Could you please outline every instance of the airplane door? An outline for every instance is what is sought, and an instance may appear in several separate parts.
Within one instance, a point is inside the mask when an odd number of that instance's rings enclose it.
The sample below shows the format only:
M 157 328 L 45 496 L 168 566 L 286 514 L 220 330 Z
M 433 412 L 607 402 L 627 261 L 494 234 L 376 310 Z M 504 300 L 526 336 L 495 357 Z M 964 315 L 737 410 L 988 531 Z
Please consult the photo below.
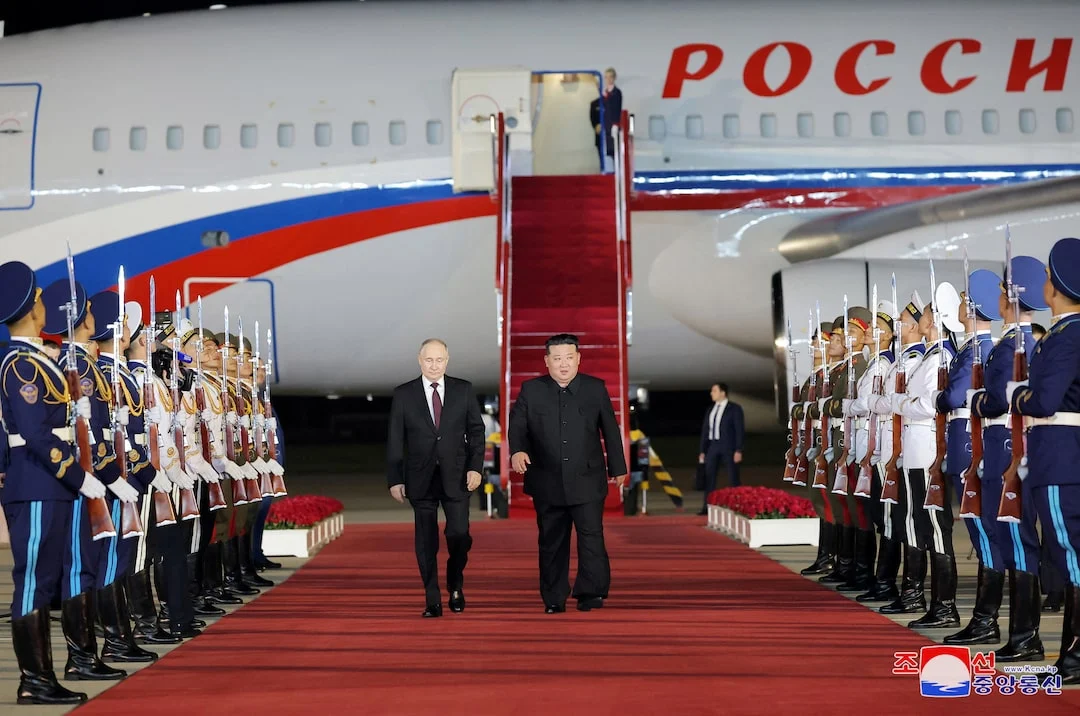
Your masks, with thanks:
M 532 123 L 531 94 L 532 72 L 524 68 L 488 68 L 484 69 L 455 69 L 452 76 L 452 114 L 454 121 L 452 136 L 452 156 L 454 191 L 490 191 L 495 185 L 493 149 L 489 116 L 503 112 L 516 168 L 514 173 L 519 175 L 532 173 L 530 168 L 520 166 L 521 161 L 515 162 L 519 153 L 528 154 L 531 150 Z
M 37 113 L 42 87 L 36 83 L 0 84 L 0 210 L 30 209 L 33 205 L 34 153 Z

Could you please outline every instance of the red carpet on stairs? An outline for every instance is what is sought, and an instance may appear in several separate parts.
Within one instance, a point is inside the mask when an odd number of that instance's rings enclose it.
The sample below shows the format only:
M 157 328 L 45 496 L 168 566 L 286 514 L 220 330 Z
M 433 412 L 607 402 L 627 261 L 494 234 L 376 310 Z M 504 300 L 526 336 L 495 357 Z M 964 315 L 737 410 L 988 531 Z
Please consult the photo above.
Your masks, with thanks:
M 1067 690 L 1061 696 L 973 696 L 933 702 L 920 697 L 917 676 L 892 676 L 893 651 L 916 649 L 931 642 L 752 551 L 705 528 L 694 518 L 613 519 L 606 525 L 613 572 L 612 594 L 603 610 L 544 615 L 537 591 L 535 524 L 527 521 L 478 522 L 473 525 L 475 543 L 466 575 L 467 612 L 423 621 L 423 599 L 413 553 L 413 528 L 409 524 L 353 526 L 282 585 L 209 628 L 207 632 L 80 708 L 79 713 L 220 714 L 554 714 L 558 716 L 652 714 L 834 714 L 857 710 L 876 714 L 912 714 L 921 709 L 946 708 L 950 714 L 986 714 L 1021 708 L 1041 715 L 1080 711 L 1080 692 Z

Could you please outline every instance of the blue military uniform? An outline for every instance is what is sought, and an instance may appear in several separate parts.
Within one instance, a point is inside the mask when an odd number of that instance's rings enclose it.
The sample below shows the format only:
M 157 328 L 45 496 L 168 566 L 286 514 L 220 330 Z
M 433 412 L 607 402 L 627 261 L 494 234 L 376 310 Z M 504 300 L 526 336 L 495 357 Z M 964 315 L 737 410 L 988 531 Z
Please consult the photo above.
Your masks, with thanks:
M 984 454 L 982 480 L 982 522 L 987 532 L 995 531 L 1002 561 L 1011 581 L 1010 598 L 1009 642 L 995 653 L 998 661 L 1018 661 L 1042 658 L 1044 651 L 1038 632 L 1041 615 L 1041 596 L 1038 582 L 1040 550 L 1035 507 L 1032 501 L 1024 501 L 1022 521 L 1018 524 L 997 520 L 1003 486 L 1003 475 L 1011 462 L 1011 445 L 1007 386 L 1012 376 L 1017 342 L 1021 340 L 1028 361 L 1036 347 L 1029 322 L 1010 326 L 987 358 L 985 370 L 985 389 L 973 395 L 971 409 L 973 417 L 984 418 Z M 1021 313 L 1046 309 L 1041 290 L 1045 275 L 1045 265 L 1034 257 L 1020 256 L 1013 258 L 1010 272 L 1013 283 L 1024 290 L 1020 293 L 1019 306 Z
M 1046 335 L 1035 348 L 1026 385 L 1012 385 L 1011 409 L 1026 417 L 1028 469 L 1022 493 L 1025 508 L 1031 502 L 1045 528 L 1043 534 L 1054 535 L 1047 546 L 1057 566 L 1068 577 L 1061 653 L 1056 665 L 1064 683 L 1080 683 L 1080 612 L 1077 608 L 1080 595 L 1080 508 L 1080 472 L 1075 468 L 1080 461 L 1080 308 L 1078 304 L 1074 312 L 1059 313 Z M 1049 258 L 1048 279 L 1055 291 L 1073 303 L 1080 304 L 1080 240 L 1069 238 L 1055 244 Z
M 957 495 L 964 495 L 963 475 L 969 469 L 972 457 L 970 409 L 968 403 L 977 344 L 979 349 L 977 357 L 984 366 L 995 345 L 989 330 L 981 330 L 966 342 L 950 366 L 948 388 L 938 396 L 938 410 L 950 416 L 948 426 L 946 470 L 952 477 Z M 997 540 L 998 530 L 988 530 L 980 518 L 964 519 L 972 543 L 979 557 L 979 567 L 976 599 L 972 619 L 963 630 L 945 638 L 944 643 L 962 645 L 1000 642 L 1000 630 L 997 619 L 1003 595 L 1005 568 Z M 1002 319 L 997 309 L 1001 278 L 991 271 L 977 270 L 970 275 L 968 281 L 971 301 L 974 305 L 976 321 L 988 322 Z M 983 511 L 996 510 L 996 503 L 983 502 Z
M 14 335 L 0 365 L 0 415 L 5 449 L 0 471 L 6 474 L 2 498 L 14 561 L 13 571 L 12 638 L 21 674 L 17 703 L 74 704 L 87 700 L 85 694 L 68 691 L 57 683 L 51 656 L 49 608 L 54 596 L 70 597 L 63 575 L 73 555 L 66 547 L 70 540 L 71 506 L 86 477 L 75 454 L 68 423 L 70 398 L 65 378 L 50 357 L 40 349 L 39 337 Z M 19 261 L 0 264 L 0 325 L 24 327 L 27 316 L 35 324 L 33 312 L 41 308 L 41 292 L 32 269 Z

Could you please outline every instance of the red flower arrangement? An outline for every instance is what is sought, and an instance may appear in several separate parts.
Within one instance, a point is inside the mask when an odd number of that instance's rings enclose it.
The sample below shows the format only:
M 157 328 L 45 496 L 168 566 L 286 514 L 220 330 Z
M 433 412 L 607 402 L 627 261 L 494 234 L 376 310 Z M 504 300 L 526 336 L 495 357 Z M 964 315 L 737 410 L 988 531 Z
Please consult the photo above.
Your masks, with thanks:
M 782 490 L 763 487 L 740 486 L 715 490 L 708 495 L 708 504 L 723 507 L 751 519 L 781 519 L 815 517 L 816 513 L 810 500 L 804 497 L 792 495 Z
M 301 495 L 297 496 L 287 497 L 272 504 L 265 525 L 265 529 L 306 529 L 311 527 L 330 516 L 343 511 L 345 505 L 340 501 L 330 497 Z

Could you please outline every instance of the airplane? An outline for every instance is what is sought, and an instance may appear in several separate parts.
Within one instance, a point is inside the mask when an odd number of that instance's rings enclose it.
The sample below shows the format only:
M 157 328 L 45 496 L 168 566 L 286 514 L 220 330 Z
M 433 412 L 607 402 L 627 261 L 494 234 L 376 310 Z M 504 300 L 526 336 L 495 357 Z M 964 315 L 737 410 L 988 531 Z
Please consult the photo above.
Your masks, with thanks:
M 634 120 L 633 262 L 635 278 L 630 383 L 656 390 L 702 389 L 722 378 L 745 398 L 749 428 L 777 424 L 773 402 L 753 395 L 777 385 L 785 313 L 803 328 L 807 300 L 818 291 L 835 316 L 842 286 L 865 304 L 872 271 L 885 299 L 886 274 L 895 261 L 956 260 L 965 247 L 974 261 L 1002 265 L 1002 226 L 1009 221 L 1016 252 L 1045 257 L 1054 239 L 1078 233 L 1080 154 L 1079 6 L 1044 1 L 948 7 L 932 2 L 799 3 L 792 0 L 544 3 L 480 2 L 314 3 L 208 10 L 108 21 L 2 38 L 0 49 L 0 255 L 32 264 L 44 284 L 64 276 L 65 241 L 73 247 L 77 275 L 91 292 L 112 287 L 119 265 L 126 265 L 129 295 L 143 301 L 151 274 L 165 312 L 178 290 L 187 309 L 201 295 L 209 327 L 219 330 L 221 307 L 272 328 L 279 394 L 380 395 L 415 372 L 411 357 L 423 338 L 438 335 L 449 341 L 453 372 L 494 391 L 498 372 L 494 270 L 497 207 L 484 189 L 455 186 L 455 147 L 501 110 L 521 118 L 533 173 L 594 173 L 601 170 L 586 109 L 610 66 Z M 490 72 L 525 72 L 529 96 L 511 100 L 458 96 Z

